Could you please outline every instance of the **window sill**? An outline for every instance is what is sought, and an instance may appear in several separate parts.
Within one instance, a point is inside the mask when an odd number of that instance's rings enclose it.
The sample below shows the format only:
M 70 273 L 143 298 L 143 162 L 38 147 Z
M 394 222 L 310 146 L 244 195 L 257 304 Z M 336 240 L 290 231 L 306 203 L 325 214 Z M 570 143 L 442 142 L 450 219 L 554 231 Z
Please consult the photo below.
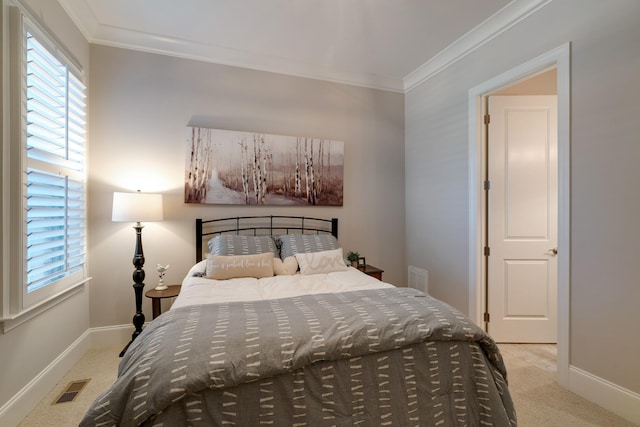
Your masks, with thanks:
M 22 324 L 43 313 L 84 290 L 85 284 L 92 278 L 88 277 L 73 285 L 67 289 L 57 294 L 52 296 L 46 300 L 15 314 L 0 318 L 0 333 L 4 334 Z

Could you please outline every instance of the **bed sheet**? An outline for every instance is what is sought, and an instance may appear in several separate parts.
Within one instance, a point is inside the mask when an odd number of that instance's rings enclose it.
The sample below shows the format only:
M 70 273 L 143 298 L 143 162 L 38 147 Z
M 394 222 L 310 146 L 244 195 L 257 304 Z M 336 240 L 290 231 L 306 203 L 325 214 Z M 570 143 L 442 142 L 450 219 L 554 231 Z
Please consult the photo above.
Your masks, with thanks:
M 183 280 L 180 293 L 170 309 L 175 309 L 189 305 L 228 302 L 264 300 L 284 298 L 310 294 L 334 293 L 395 287 L 388 283 L 382 282 L 352 267 L 347 270 L 325 274 L 302 275 L 298 273 L 294 275 L 282 275 L 258 279 L 249 277 L 220 280 L 208 279 L 200 276 L 204 271 L 206 263 L 204 261 L 193 266 Z

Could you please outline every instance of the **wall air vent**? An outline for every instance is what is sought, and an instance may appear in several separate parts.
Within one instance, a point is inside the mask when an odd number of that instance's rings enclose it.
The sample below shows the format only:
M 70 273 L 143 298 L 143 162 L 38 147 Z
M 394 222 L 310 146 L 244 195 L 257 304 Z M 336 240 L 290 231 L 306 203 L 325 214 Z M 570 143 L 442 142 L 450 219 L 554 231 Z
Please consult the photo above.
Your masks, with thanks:
M 422 269 L 412 266 L 408 266 L 408 280 L 410 288 L 416 289 L 428 294 L 428 270 Z

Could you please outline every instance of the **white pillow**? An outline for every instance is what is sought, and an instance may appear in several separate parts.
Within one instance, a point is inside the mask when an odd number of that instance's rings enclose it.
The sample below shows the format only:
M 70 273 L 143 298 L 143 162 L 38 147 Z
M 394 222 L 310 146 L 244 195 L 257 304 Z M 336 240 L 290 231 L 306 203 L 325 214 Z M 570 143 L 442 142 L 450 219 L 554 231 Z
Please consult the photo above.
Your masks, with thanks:
M 273 257 L 273 267 L 275 275 L 293 275 L 297 272 L 298 268 L 298 263 L 294 255 L 281 260 L 280 258 Z
M 319 252 L 305 253 L 296 253 L 295 256 L 298 262 L 300 269 L 300 273 L 304 275 L 328 273 L 348 270 L 343 257 L 343 251 L 341 247 L 337 249 Z
M 203 260 L 197 263 L 193 266 L 192 266 L 187 274 L 188 278 L 189 277 L 197 275 L 204 275 L 206 271 L 206 265 L 207 261 L 206 256 Z

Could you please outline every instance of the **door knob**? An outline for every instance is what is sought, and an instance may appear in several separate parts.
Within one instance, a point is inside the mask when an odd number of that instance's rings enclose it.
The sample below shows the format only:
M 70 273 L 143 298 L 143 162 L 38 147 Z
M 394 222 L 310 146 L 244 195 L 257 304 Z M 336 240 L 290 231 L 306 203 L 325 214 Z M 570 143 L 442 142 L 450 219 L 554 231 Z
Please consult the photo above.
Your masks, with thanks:
M 556 248 L 552 248 L 547 251 L 551 252 L 553 255 L 557 255 L 558 253 L 558 249 Z

